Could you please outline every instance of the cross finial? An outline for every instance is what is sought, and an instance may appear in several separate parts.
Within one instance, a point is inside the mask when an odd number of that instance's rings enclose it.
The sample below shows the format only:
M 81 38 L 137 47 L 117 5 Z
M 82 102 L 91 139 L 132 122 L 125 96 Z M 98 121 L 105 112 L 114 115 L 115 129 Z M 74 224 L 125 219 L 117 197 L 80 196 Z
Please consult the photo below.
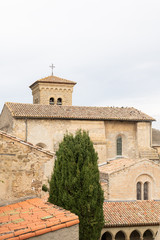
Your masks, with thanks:
M 49 67 L 52 68 L 52 77 L 53 75 L 53 70 L 55 67 L 53 64 Z

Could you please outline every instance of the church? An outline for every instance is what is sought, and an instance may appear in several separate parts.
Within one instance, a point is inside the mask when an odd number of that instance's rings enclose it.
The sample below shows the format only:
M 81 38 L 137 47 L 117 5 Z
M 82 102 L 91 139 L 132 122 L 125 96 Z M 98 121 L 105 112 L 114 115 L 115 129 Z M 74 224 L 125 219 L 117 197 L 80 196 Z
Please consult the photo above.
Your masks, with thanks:
M 33 97 L 33 104 L 16 103 L 10 102 L 5 103 L 0 118 L 0 142 L 1 168 L 4 178 L 7 178 L 6 167 L 10 168 L 12 164 L 8 165 L 8 159 L 12 160 L 12 154 L 15 154 L 14 167 L 10 173 L 12 179 L 10 183 L 4 184 L 0 182 L 0 189 L 3 195 L 0 201 L 23 196 L 36 194 L 40 197 L 42 184 L 47 183 L 54 165 L 54 155 L 65 133 L 74 133 L 80 129 L 87 130 L 98 155 L 98 163 L 100 174 L 100 179 L 105 198 L 104 209 L 105 225 L 102 233 L 101 240 L 152 240 L 156 237 L 159 227 L 160 205 L 160 184 L 159 177 L 160 173 L 159 152 L 159 145 L 152 144 L 152 122 L 156 120 L 141 111 L 134 108 L 120 107 L 85 107 L 72 105 L 72 94 L 76 82 L 57 77 L 52 75 L 34 82 L 30 87 Z M 18 188 L 18 181 L 24 182 L 28 181 L 24 190 Z M 19 169 L 18 174 L 15 168 Z M 14 194 L 11 192 L 14 188 Z M 20 157 L 15 153 L 18 152 Z
M 152 122 L 154 119 L 146 114 L 134 108 L 102 107 L 86 107 L 72 106 L 72 96 L 73 88 L 76 83 L 68 80 L 53 76 L 49 76 L 33 83 L 30 87 L 32 91 L 33 99 L 33 104 L 11 103 L 12 102 L 5 103 L 0 118 L 0 130 L 4 131 L 31 143 L 35 145 L 52 151 L 56 151 L 59 143 L 62 141 L 63 137 L 66 132 L 75 133 L 76 130 L 81 129 L 87 130 L 97 152 L 99 159 L 99 163 L 104 163 L 109 159 L 113 159 L 118 156 L 123 156 L 129 158 L 134 158 L 145 157 L 153 159 L 159 159 L 156 150 L 152 148 Z

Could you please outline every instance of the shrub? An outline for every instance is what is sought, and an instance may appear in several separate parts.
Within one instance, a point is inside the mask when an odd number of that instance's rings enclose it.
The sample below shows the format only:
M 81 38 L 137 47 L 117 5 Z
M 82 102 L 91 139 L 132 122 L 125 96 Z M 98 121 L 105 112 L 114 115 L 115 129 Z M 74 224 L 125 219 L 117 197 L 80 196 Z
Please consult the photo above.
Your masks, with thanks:
M 75 136 L 67 134 L 65 135 L 63 141 L 59 144 L 59 149 L 56 153 L 57 160 L 55 161 L 54 172 L 52 175 L 50 183 L 49 200 L 50 202 L 69 210 L 79 216 L 80 224 L 80 240 L 99 240 L 101 230 L 104 224 L 103 211 L 103 203 L 104 199 L 103 194 L 99 180 L 99 174 L 97 162 L 98 159 L 97 154 L 94 149 L 93 144 L 90 139 L 87 132 L 79 130 Z

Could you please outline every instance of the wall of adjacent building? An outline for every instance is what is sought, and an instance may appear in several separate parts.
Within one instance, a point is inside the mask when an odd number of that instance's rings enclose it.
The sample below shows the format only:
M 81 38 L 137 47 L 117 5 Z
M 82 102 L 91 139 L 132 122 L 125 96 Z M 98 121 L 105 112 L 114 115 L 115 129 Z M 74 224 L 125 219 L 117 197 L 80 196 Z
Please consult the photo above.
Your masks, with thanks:
M 118 137 L 121 137 L 122 139 L 122 154 L 123 156 L 132 158 L 136 158 L 138 154 L 137 147 L 136 131 L 136 127 L 137 123 L 133 122 L 125 121 L 106 121 L 105 123 L 105 127 L 107 146 L 107 154 L 108 158 L 115 158 L 115 157 L 117 153 L 117 146 L 116 141 Z
M 27 136 L 27 140 L 35 145 L 44 144 L 45 148 L 55 152 L 58 148 L 59 144 L 63 139 L 64 134 L 68 133 L 72 133 L 74 134 L 77 130 L 82 129 L 88 131 L 92 141 L 93 141 L 95 149 L 98 153 L 99 158 L 99 162 L 103 162 L 106 161 L 106 144 L 105 133 L 104 122 L 102 121 L 90 121 L 68 120 L 54 120 L 46 119 L 48 120 L 43 119 L 39 120 L 40 119 L 28 119 L 27 122 L 23 119 L 14 119 L 12 134 L 17 136 L 23 139 L 26 139 L 26 134 Z
M 115 158 L 117 155 L 117 148 L 116 141 L 118 136 L 122 136 L 122 155 L 126 157 L 133 158 L 139 157 L 139 150 L 141 150 L 143 145 L 144 149 L 150 147 L 150 131 L 151 127 L 150 123 L 146 122 L 139 123 L 126 121 L 102 121 L 80 120 L 70 120 L 42 119 L 19 119 L 11 118 L 12 125 L 6 131 L 10 132 L 14 135 L 22 139 L 30 142 L 36 145 L 36 144 L 41 145 L 48 149 L 52 151 L 56 151 L 60 142 L 62 141 L 64 134 L 69 133 L 75 133 L 79 129 L 83 129 L 89 132 L 89 135 L 99 156 L 99 163 L 102 163 L 109 159 Z M 3 117 L 5 123 L 5 117 L 7 118 L 7 114 Z
M 110 200 L 135 200 L 137 199 L 136 190 L 136 186 L 137 182 L 141 182 L 143 185 L 147 180 L 149 183 L 149 199 L 160 199 L 160 183 L 159 179 L 160 173 L 160 166 L 152 161 L 150 160 L 145 160 L 137 163 L 129 167 L 124 167 L 124 169 L 107 175 L 106 174 L 108 182 L 102 184 L 102 187 L 104 191 L 108 190 L 105 193 L 105 199 Z M 143 194 L 143 187 L 142 189 L 142 196 Z M 104 185 L 109 185 L 107 189 L 107 186 Z
M 5 104 L 2 111 L 2 113 L 0 115 L 0 130 L 7 132 L 12 132 L 13 130 L 13 118 L 9 110 L 6 106 Z
M 54 162 L 53 155 L 42 152 L 34 148 L 16 141 L 16 140 L 12 139 L 0 134 L 0 201 L 17 199 L 21 197 L 33 195 L 41 196 L 42 186 L 43 183 L 47 184 L 48 178 L 51 174 L 53 167 Z
M 137 145 L 139 149 L 140 150 L 146 148 L 150 148 L 152 145 L 151 127 L 151 123 L 149 122 L 138 122 L 137 125 Z
M 34 237 L 30 238 L 30 240 L 45 240 L 43 239 L 48 240 L 64 240 L 62 239 L 67 240 L 79 240 L 79 224 L 66 228 L 63 228 L 52 232 L 41 235 Z

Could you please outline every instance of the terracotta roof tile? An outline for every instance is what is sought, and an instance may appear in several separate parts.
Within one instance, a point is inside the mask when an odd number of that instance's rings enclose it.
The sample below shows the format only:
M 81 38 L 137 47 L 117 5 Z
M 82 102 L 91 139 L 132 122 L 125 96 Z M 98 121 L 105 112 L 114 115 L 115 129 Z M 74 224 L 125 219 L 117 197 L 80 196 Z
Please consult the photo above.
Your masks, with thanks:
M 145 225 L 159 225 L 160 223 L 160 217 L 159 219 L 160 213 L 160 201 L 151 201 L 147 200 L 149 201 L 141 201 L 111 202 L 104 202 L 103 208 L 104 212 L 105 226 L 108 227 L 128 226 Z
M 0 130 L 0 135 L 4 136 L 10 139 L 20 143 L 28 146 L 37 150 L 38 151 L 39 151 L 52 156 L 54 155 L 54 152 L 49 151 L 41 148 L 41 147 L 36 146 L 31 143 L 25 141 L 17 137 L 12 135 Z M 15 208 L 13 209 L 16 209 L 17 206 L 17 208 L 20 207 L 18 208 L 22 207 L 23 208 L 27 206 L 26 205 L 23 207 L 23 203 L 21 203 L 21 205 L 20 203 L 18 207 L 18 205 L 13 207 Z
M 62 84 L 66 84 L 75 85 L 76 83 L 76 82 L 65 79 L 59 77 L 53 76 L 49 76 L 38 80 L 31 85 L 30 88 L 32 88 L 35 84 L 40 83 L 46 83 L 57 84 L 55 83 Z
M 28 238 L 40 235 L 63 228 L 71 226 L 79 223 L 78 217 L 74 214 L 59 207 L 49 203 L 45 203 L 42 199 L 37 198 L 33 199 L 29 199 L 25 201 L 14 204 L 8 206 L 0 207 L 1 216 L 0 219 L 0 240 L 5 239 L 28 239 Z M 52 210 L 54 210 L 54 214 L 49 213 Z M 13 214 L 16 213 L 16 215 Z
M 14 118 L 39 118 L 60 119 L 64 119 L 97 120 L 124 120 L 131 121 L 154 121 L 154 119 L 146 114 L 134 108 L 128 108 L 120 107 L 122 108 L 114 107 L 90 107 L 68 106 L 46 105 L 34 104 L 12 103 L 7 103 L 5 104 L 11 113 Z
M 116 158 L 118 159 L 111 160 L 105 163 L 106 164 L 99 165 L 99 169 L 100 173 L 110 174 L 124 169 L 125 168 L 126 168 L 139 163 L 142 162 L 146 161 L 151 162 L 150 160 L 146 159 L 137 159 L 121 158 Z M 152 162 L 153 165 L 154 163 L 157 167 L 159 166 L 156 162 Z

